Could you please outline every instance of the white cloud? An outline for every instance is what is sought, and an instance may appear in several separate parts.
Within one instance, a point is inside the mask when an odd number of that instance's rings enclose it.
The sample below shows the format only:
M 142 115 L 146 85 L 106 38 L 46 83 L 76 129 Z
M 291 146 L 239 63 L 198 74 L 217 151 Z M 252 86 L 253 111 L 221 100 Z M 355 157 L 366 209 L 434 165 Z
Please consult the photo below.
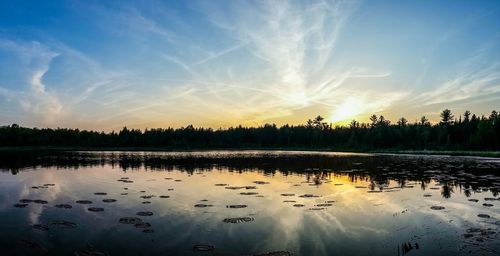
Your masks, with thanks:
M 488 98 L 486 97 L 500 94 L 500 63 L 494 62 L 482 62 L 483 56 L 489 52 L 481 49 L 478 54 L 462 61 L 456 71 L 444 78 L 442 82 L 438 83 L 429 90 L 422 92 L 420 96 L 416 97 L 413 101 L 426 105 L 444 105 L 459 102 L 469 102 L 478 98 Z
M 51 60 L 59 55 L 59 54 L 50 50 L 46 47 L 38 42 L 20 42 L 5 40 L 0 40 L 0 49 L 16 53 L 23 65 L 16 67 L 24 72 L 25 78 L 29 86 L 25 88 L 18 88 L 17 90 L 2 88 L 2 94 L 12 100 L 13 99 L 17 100 L 23 110 L 32 117 L 40 119 L 42 125 L 51 125 L 59 118 L 63 111 L 63 106 L 55 92 L 47 90 L 43 80 L 44 76 L 49 69 Z
M 98 63 L 85 55 L 57 41 L 51 40 L 51 47 L 36 41 L 29 41 L 0 39 L 0 52 L 5 52 L 11 54 L 13 58 L 6 60 L 7 64 L 17 76 L 8 80 L 1 80 L 0 95 L 8 101 L 18 103 L 9 105 L 11 112 L 2 114 L 6 120 L 26 125 L 43 126 L 57 126 L 74 121 L 71 114 L 75 114 L 74 107 L 81 102 L 86 101 L 94 91 L 107 83 L 113 73 L 108 74 L 102 70 Z M 46 76 L 51 70 L 51 66 L 57 57 L 60 66 L 56 68 L 59 72 L 52 81 L 56 81 L 58 85 L 46 83 Z
M 211 68 L 202 73 L 172 57 L 167 58 L 192 74 L 194 79 L 198 80 L 200 90 L 186 96 L 182 102 L 198 102 L 194 104 L 186 104 L 183 110 L 202 111 L 208 115 L 224 112 L 226 117 L 240 123 L 260 123 L 267 119 L 293 115 L 295 111 L 320 105 L 335 108 L 343 102 L 341 95 L 348 96 L 366 92 L 357 92 L 352 88 L 341 88 L 348 79 L 380 79 L 390 76 L 390 72 L 380 73 L 367 73 L 366 68 L 352 67 L 346 69 L 334 68 L 328 63 L 333 61 L 332 54 L 345 22 L 356 7 L 357 3 L 340 1 L 320 1 L 310 5 L 302 5 L 295 2 L 277 1 L 261 1 L 259 2 L 240 2 L 236 5 L 229 4 L 225 7 L 204 4 L 200 9 L 217 28 L 225 31 L 227 37 L 240 42 L 240 46 L 234 48 L 249 51 L 255 59 L 241 61 L 262 62 L 261 66 L 255 69 L 246 70 L 240 75 L 231 70 L 232 77 L 250 76 L 249 80 L 234 80 L 230 78 L 207 76 L 206 73 L 213 74 L 218 67 Z M 386 101 L 377 103 L 377 111 L 384 107 L 388 107 L 393 99 L 382 98 Z M 365 104 L 362 111 L 374 111 L 369 108 L 372 104 Z M 213 84 L 207 85 L 207 79 Z M 217 100 L 199 100 L 208 98 Z M 227 63 L 227 68 L 233 63 Z
M 41 69 L 35 71 L 32 76 L 31 83 L 31 90 L 29 96 L 21 100 L 24 102 L 28 102 L 30 104 L 23 104 L 24 110 L 32 113 L 42 118 L 42 122 L 45 124 L 52 125 L 59 119 L 63 112 L 63 106 L 56 94 L 52 92 L 47 92 L 42 80 L 49 67 L 48 66 Z
M 372 113 L 383 114 L 392 118 L 390 113 L 407 114 L 398 112 L 442 104 L 450 104 L 500 96 L 499 64 L 476 65 L 485 56 L 479 56 L 458 67 L 451 67 L 449 73 L 433 72 L 433 79 L 427 79 L 428 69 L 424 67 L 423 74 L 416 72 L 414 82 L 399 67 L 391 66 L 391 59 L 381 66 L 360 66 L 362 59 L 350 62 L 338 49 L 351 49 L 344 44 L 363 35 L 345 36 L 353 31 L 347 26 L 364 24 L 357 19 L 351 23 L 352 17 L 359 6 L 357 1 L 319 0 L 305 3 L 298 1 L 240 1 L 221 4 L 211 1 L 203 2 L 186 11 L 186 17 L 180 17 L 177 12 L 161 4 L 125 4 L 116 9 L 99 4 L 87 10 L 95 14 L 94 24 L 99 26 L 121 50 L 138 48 L 137 52 L 113 52 L 108 56 L 100 50 L 94 58 L 106 60 L 109 67 L 104 67 L 97 61 L 82 53 L 55 40 L 45 40 L 43 44 L 35 42 L 0 40 L 0 49 L 15 52 L 20 60 L 26 82 L 21 89 L 1 80 L 0 96 L 18 103 L 23 116 L 38 119 L 37 125 L 49 125 L 80 124 L 109 129 L 125 124 L 140 124 L 140 128 L 156 126 L 181 126 L 191 122 L 196 125 L 225 126 L 240 124 L 259 125 L 265 122 L 301 122 L 319 113 L 332 121 L 362 119 Z M 454 36 L 454 31 L 430 47 L 426 58 L 439 53 L 439 49 Z M 377 63 L 376 57 L 382 54 L 373 51 L 373 57 L 367 57 L 367 63 Z M 120 72 L 110 72 L 109 63 L 118 64 Z M 410 86 L 416 83 L 418 89 L 412 92 Z M 424 87 L 418 83 L 434 83 Z M 74 61 L 81 64 L 69 67 Z M 446 77 L 439 82 L 439 75 Z M 202 27 L 195 27 L 205 21 Z

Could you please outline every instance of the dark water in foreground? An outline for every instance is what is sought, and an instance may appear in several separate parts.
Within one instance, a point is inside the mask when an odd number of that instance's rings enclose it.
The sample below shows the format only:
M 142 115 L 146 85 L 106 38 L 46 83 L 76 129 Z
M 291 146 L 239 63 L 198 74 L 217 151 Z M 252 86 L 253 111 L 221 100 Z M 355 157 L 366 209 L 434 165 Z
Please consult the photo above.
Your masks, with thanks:
M 50 153 L 0 153 L 0 255 L 482 255 L 500 255 L 500 161 L 495 159 L 421 156 L 399 156 L 325 153 L 248 151 L 236 152 L 217 151 L 190 153 L 99 152 Z

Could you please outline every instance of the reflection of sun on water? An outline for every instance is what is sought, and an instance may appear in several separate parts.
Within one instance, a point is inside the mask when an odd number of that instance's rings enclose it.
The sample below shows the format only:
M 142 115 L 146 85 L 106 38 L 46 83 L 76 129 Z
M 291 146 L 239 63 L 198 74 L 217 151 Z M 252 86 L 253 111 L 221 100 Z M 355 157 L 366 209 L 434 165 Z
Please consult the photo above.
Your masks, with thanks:
M 139 211 L 149 210 L 155 214 L 147 218 L 153 223 L 161 223 L 155 231 L 158 240 L 167 241 L 169 248 L 190 248 L 191 241 L 207 241 L 224 250 L 250 252 L 256 243 L 261 251 L 283 249 L 299 253 L 305 247 L 320 251 L 314 255 L 330 255 L 334 249 L 352 250 L 351 254 L 362 254 L 367 250 L 373 250 L 375 255 L 386 255 L 387 244 L 392 244 L 395 248 L 410 235 L 424 246 L 418 252 L 422 255 L 432 254 L 434 248 L 432 242 L 436 237 L 451 247 L 461 242 L 463 229 L 481 213 L 498 220 L 496 209 L 490 210 L 470 202 L 460 190 L 451 198 L 442 199 L 442 186 L 433 181 L 426 186 L 440 189 L 423 191 L 418 177 L 409 178 L 407 169 L 385 176 L 371 176 L 380 164 L 349 162 L 357 168 L 333 164 L 325 171 L 316 170 L 304 172 L 299 166 L 296 170 L 268 164 L 266 169 L 214 166 L 160 168 L 150 167 L 126 168 L 109 166 L 81 167 L 79 171 L 62 171 L 57 167 L 44 168 L 40 171 L 21 173 L 14 178 L 11 174 L 0 173 L 0 180 L 16 186 L 0 186 L 0 193 L 11 194 L 6 189 L 23 192 L 10 203 L 23 198 L 37 198 L 50 199 L 49 203 L 70 202 L 80 199 L 90 199 L 97 204 L 103 199 L 94 193 L 102 191 L 119 201 L 114 204 L 106 204 L 104 214 L 90 213 L 86 207 L 76 205 L 71 211 L 53 211 L 38 205 L 30 205 L 27 210 L 37 219 L 28 219 L 32 224 L 47 219 L 58 219 L 63 213 L 79 219 L 80 233 L 68 233 L 68 239 L 93 241 L 95 229 L 104 232 L 125 232 L 126 227 L 115 220 L 127 216 L 132 216 Z M 55 187 L 45 190 L 22 190 L 28 186 L 46 183 L 56 183 Z M 244 223 L 226 223 L 225 218 L 250 218 L 252 220 Z M 139 233 L 126 231 L 126 235 L 111 239 L 135 239 Z M 156 195 L 150 199 L 151 204 L 143 204 L 143 195 Z M 134 182 L 126 185 L 117 182 L 123 176 Z M 436 211 L 428 207 L 437 205 L 445 207 L 445 211 Z M 4 233 L 20 232 L 18 226 L 10 226 L 10 230 Z M 156 247 L 144 248 L 150 254 L 156 254 Z M 246 205 L 242 209 L 228 208 L 228 205 Z M 18 219 L 21 225 L 27 225 L 22 214 Z M 211 204 L 210 208 L 196 207 L 200 204 Z M 432 234 L 416 238 L 413 234 L 423 234 Z M 159 195 L 169 195 L 169 198 L 160 199 Z M 389 168 L 401 168 L 399 164 L 393 165 Z M 116 245 L 123 240 L 111 240 Z M 371 241 L 366 249 L 364 241 Z M 238 247 L 224 247 L 237 243 Z M 53 197 L 45 197 L 53 192 Z M 369 186 L 373 182 L 374 190 Z M 451 235 L 459 233 L 459 237 Z M 250 192 L 258 194 L 243 194 Z

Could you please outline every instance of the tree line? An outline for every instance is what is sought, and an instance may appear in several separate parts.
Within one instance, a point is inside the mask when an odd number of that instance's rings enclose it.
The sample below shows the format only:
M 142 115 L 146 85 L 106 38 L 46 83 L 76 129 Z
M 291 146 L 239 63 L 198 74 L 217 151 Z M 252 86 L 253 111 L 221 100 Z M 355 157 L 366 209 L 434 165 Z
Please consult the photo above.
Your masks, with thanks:
M 323 117 L 319 116 L 309 120 L 304 125 L 284 125 L 279 127 L 274 124 L 267 124 L 257 127 L 246 127 L 240 126 L 223 129 L 197 128 L 190 125 L 179 128 L 162 128 L 141 130 L 124 128 L 118 132 L 101 132 L 75 129 L 57 128 L 30 128 L 22 127 L 16 124 L 0 127 L 0 147 L 37 146 L 95 148 L 151 148 L 172 149 L 273 148 L 351 150 L 358 151 L 384 149 L 409 150 L 500 150 L 500 117 L 497 111 L 492 111 L 489 116 L 477 116 L 467 110 L 457 118 L 448 108 L 441 112 L 441 119 L 439 123 L 433 124 L 424 116 L 415 122 L 411 123 L 403 117 L 393 123 L 382 116 L 372 115 L 369 123 L 360 123 L 354 120 L 347 126 L 333 126 L 325 122 Z

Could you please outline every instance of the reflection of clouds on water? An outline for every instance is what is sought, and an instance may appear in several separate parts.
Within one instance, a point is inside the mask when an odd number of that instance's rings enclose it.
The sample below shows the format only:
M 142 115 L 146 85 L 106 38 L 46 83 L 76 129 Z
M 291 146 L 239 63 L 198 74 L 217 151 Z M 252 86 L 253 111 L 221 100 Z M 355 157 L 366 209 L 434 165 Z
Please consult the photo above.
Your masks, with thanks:
M 458 229 L 463 229 L 465 223 L 472 223 L 475 225 L 481 225 L 477 216 L 478 214 L 485 213 L 496 219 L 500 219 L 500 212 L 484 207 L 478 203 L 474 203 L 464 202 L 461 198 L 456 201 L 450 201 L 444 202 L 436 200 L 429 200 L 429 204 L 427 204 L 421 207 L 417 208 L 419 214 L 431 216 L 437 221 L 440 221 L 447 224 L 448 226 L 452 226 Z M 429 205 L 440 205 L 445 206 L 445 210 L 439 211 L 433 211 L 429 209 Z
M 0 173 L 0 209 L 4 209 L 9 208 L 12 204 L 12 199 L 17 197 L 17 196 L 20 192 L 18 191 L 22 190 L 22 186 L 18 186 L 18 185 L 19 184 L 15 183 L 15 178 L 8 174 Z
M 47 170 L 36 172 L 36 175 L 24 177 L 24 184 L 23 188 L 18 197 L 20 199 L 40 199 L 48 201 L 51 205 L 58 197 L 62 190 L 61 186 L 65 186 L 64 182 L 59 182 L 64 180 L 59 178 L 59 176 L 53 170 L 47 169 Z M 28 218 L 30 223 L 39 223 L 40 216 L 43 214 L 46 208 L 51 206 L 39 204 L 31 203 L 28 210 L 29 210 Z M 39 186 L 51 183 L 55 183 L 56 185 L 45 188 L 33 189 L 32 186 Z

